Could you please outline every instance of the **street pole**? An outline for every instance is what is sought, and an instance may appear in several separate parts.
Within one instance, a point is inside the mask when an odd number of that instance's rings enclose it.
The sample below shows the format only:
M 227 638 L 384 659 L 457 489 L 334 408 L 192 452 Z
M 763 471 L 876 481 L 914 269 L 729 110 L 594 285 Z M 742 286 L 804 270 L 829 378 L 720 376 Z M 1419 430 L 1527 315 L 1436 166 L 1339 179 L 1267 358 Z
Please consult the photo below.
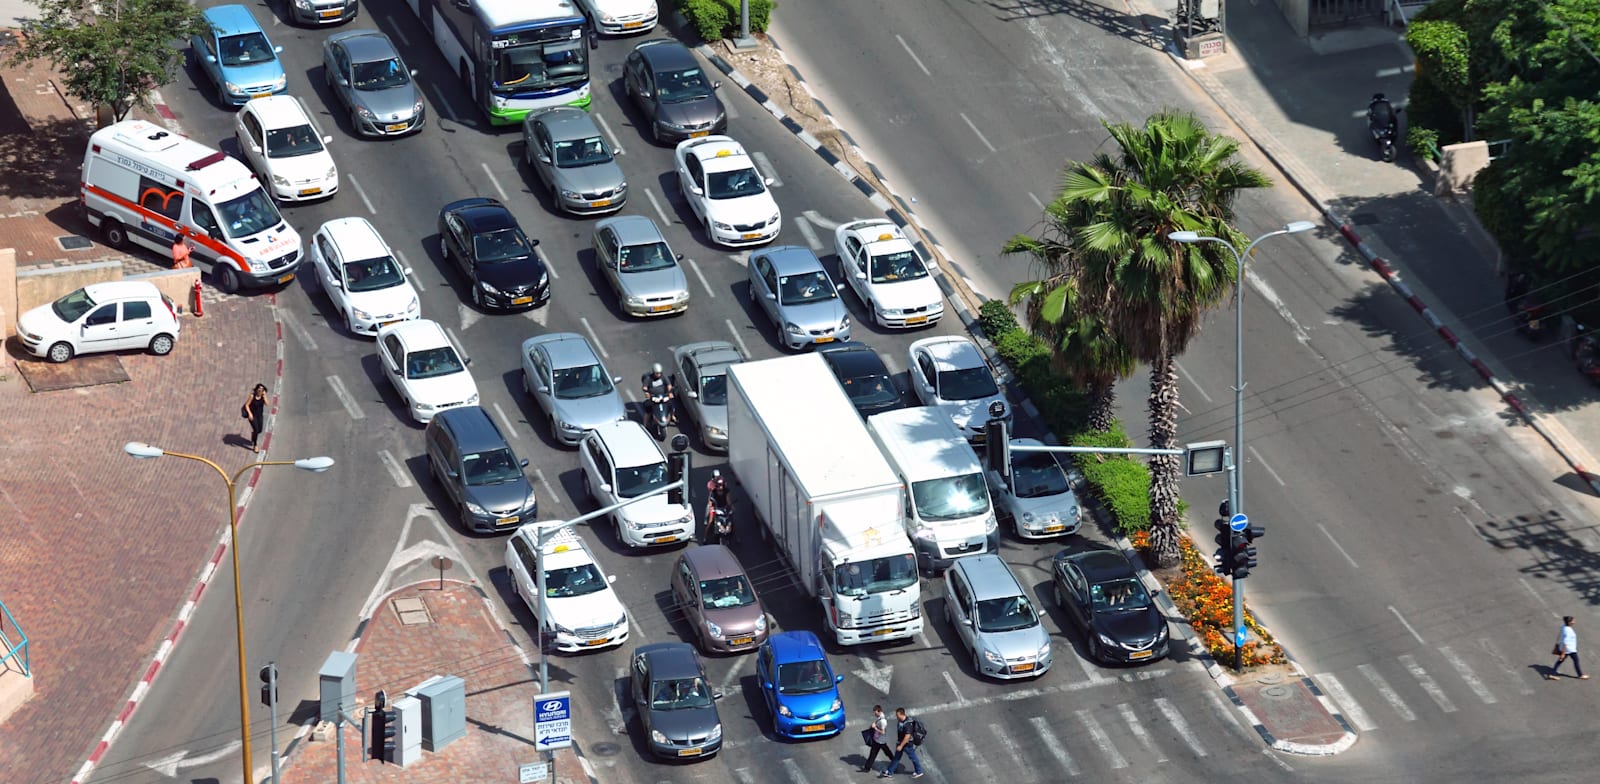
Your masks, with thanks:
M 1235 633 L 1235 671 L 1242 672 L 1244 667 L 1243 646 L 1246 635 L 1243 612 L 1244 604 L 1244 580 L 1234 575 L 1231 579 L 1233 611 L 1233 625 Z M 1230 516 L 1238 513 L 1238 505 L 1240 501 L 1239 473 L 1233 454 L 1233 449 L 1224 449 L 1224 465 L 1228 480 L 1228 499 Z M 1234 540 L 1230 535 L 1230 548 Z
M 272 748 L 271 757 L 272 784 L 281 784 L 280 771 L 280 755 L 276 736 L 277 722 L 276 718 L 277 692 L 277 672 L 274 662 L 269 661 L 268 667 L 269 679 L 269 705 L 271 729 L 270 739 Z
M 338 784 L 346 784 L 344 725 L 345 716 L 341 705 L 336 711 L 335 722 L 336 748 L 336 767 Z M 275 779 L 274 784 L 280 784 Z M 365 736 L 362 741 L 365 743 Z

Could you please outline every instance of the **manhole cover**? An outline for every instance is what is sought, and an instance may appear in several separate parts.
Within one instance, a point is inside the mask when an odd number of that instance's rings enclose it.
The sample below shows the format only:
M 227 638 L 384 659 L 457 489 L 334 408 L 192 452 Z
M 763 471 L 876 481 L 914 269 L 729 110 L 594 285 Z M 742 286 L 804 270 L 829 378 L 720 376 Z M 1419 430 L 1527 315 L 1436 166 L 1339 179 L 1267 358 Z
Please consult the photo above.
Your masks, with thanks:
M 1283 675 L 1274 673 L 1272 674 L 1263 674 L 1257 678 L 1258 683 L 1273 685 L 1283 683 L 1285 679 Z
M 1379 216 L 1372 213 L 1352 213 L 1349 218 L 1350 222 L 1357 225 L 1374 225 L 1380 222 Z
M 597 756 L 612 756 L 617 754 L 622 749 L 618 744 L 609 742 L 598 742 L 589 747 L 589 752 Z
M 402 624 L 407 626 L 428 624 L 432 622 L 431 616 L 425 604 L 420 598 L 414 597 L 396 598 L 391 603 L 398 618 Z
M 1293 691 L 1288 685 L 1272 685 L 1260 689 L 1259 693 L 1263 696 L 1272 699 L 1289 699 L 1292 695 Z
M 62 249 L 66 250 L 80 250 L 92 248 L 93 244 L 89 238 L 79 235 L 66 235 L 55 238 Z

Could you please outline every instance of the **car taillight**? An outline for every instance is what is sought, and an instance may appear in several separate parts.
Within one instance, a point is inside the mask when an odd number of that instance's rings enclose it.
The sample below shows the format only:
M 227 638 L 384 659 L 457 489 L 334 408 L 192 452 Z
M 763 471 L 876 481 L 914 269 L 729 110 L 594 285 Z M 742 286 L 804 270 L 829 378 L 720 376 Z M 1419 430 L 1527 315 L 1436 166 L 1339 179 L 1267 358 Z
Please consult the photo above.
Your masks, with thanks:
M 177 315 L 174 302 L 167 296 L 164 293 L 161 297 L 163 302 L 169 313 L 175 321 L 177 319 Z

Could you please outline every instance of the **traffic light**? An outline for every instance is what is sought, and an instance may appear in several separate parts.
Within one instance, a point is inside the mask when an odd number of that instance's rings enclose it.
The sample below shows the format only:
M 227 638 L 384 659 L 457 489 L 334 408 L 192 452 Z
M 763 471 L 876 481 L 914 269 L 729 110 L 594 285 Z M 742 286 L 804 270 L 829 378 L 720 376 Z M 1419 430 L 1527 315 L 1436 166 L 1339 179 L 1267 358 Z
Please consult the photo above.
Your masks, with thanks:
M 1258 566 L 1257 549 L 1249 544 L 1249 539 L 1246 534 L 1242 533 L 1237 536 L 1234 544 L 1232 562 L 1234 581 L 1249 577 L 1250 569 Z
M 1233 535 L 1228 520 L 1219 518 L 1213 522 L 1217 533 L 1213 540 L 1217 546 L 1215 557 L 1217 561 L 1216 570 L 1219 574 L 1230 575 L 1233 571 Z
M 1245 533 L 1248 540 L 1253 543 L 1255 540 L 1264 537 L 1265 533 L 1265 525 L 1250 525 Z
M 261 700 L 264 705 L 271 707 L 277 703 L 277 673 L 275 664 L 270 663 L 259 670 L 260 681 L 264 684 L 261 688 Z
M 373 716 L 372 756 L 385 762 L 393 761 L 396 745 L 395 737 L 398 731 L 398 711 L 388 707 L 385 691 L 379 690 L 375 696 Z
M 985 426 L 985 445 L 987 466 L 989 470 L 996 472 L 1003 478 L 1009 478 L 1011 465 L 1010 452 L 1010 444 L 1008 430 L 1005 420 L 996 418 L 988 421 Z
M 667 483 L 680 483 L 677 487 L 667 490 L 667 499 L 669 504 L 680 505 L 686 505 L 686 484 L 691 468 L 691 457 L 689 452 L 685 451 L 672 452 L 667 457 Z

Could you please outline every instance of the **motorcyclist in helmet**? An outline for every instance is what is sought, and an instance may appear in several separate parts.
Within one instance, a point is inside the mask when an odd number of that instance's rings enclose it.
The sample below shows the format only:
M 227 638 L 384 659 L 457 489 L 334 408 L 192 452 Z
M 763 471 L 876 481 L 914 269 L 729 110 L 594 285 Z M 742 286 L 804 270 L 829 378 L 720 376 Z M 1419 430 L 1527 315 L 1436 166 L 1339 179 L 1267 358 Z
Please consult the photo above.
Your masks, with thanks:
M 673 385 L 670 379 L 664 376 L 662 365 L 654 362 L 650 372 L 642 377 L 642 387 L 646 398 L 652 401 L 657 397 L 662 396 L 666 398 L 671 423 L 676 425 L 676 416 Z
M 1392 137 L 1396 136 L 1398 129 L 1398 119 L 1391 104 L 1383 93 L 1375 93 L 1368 109 L 1369 129 L 1376 135 L 1381 131 Z
M 732 534 L 732 521 L 733 503 L 724 477 L 719 470 L 714 470 L 711 479 L 707 482 L 708 500 L 705 516 L 708 526 L 713 523 L 718 515 L 727 515 L 727 519 L 723 521 L 729 530 L 728 539 Z

